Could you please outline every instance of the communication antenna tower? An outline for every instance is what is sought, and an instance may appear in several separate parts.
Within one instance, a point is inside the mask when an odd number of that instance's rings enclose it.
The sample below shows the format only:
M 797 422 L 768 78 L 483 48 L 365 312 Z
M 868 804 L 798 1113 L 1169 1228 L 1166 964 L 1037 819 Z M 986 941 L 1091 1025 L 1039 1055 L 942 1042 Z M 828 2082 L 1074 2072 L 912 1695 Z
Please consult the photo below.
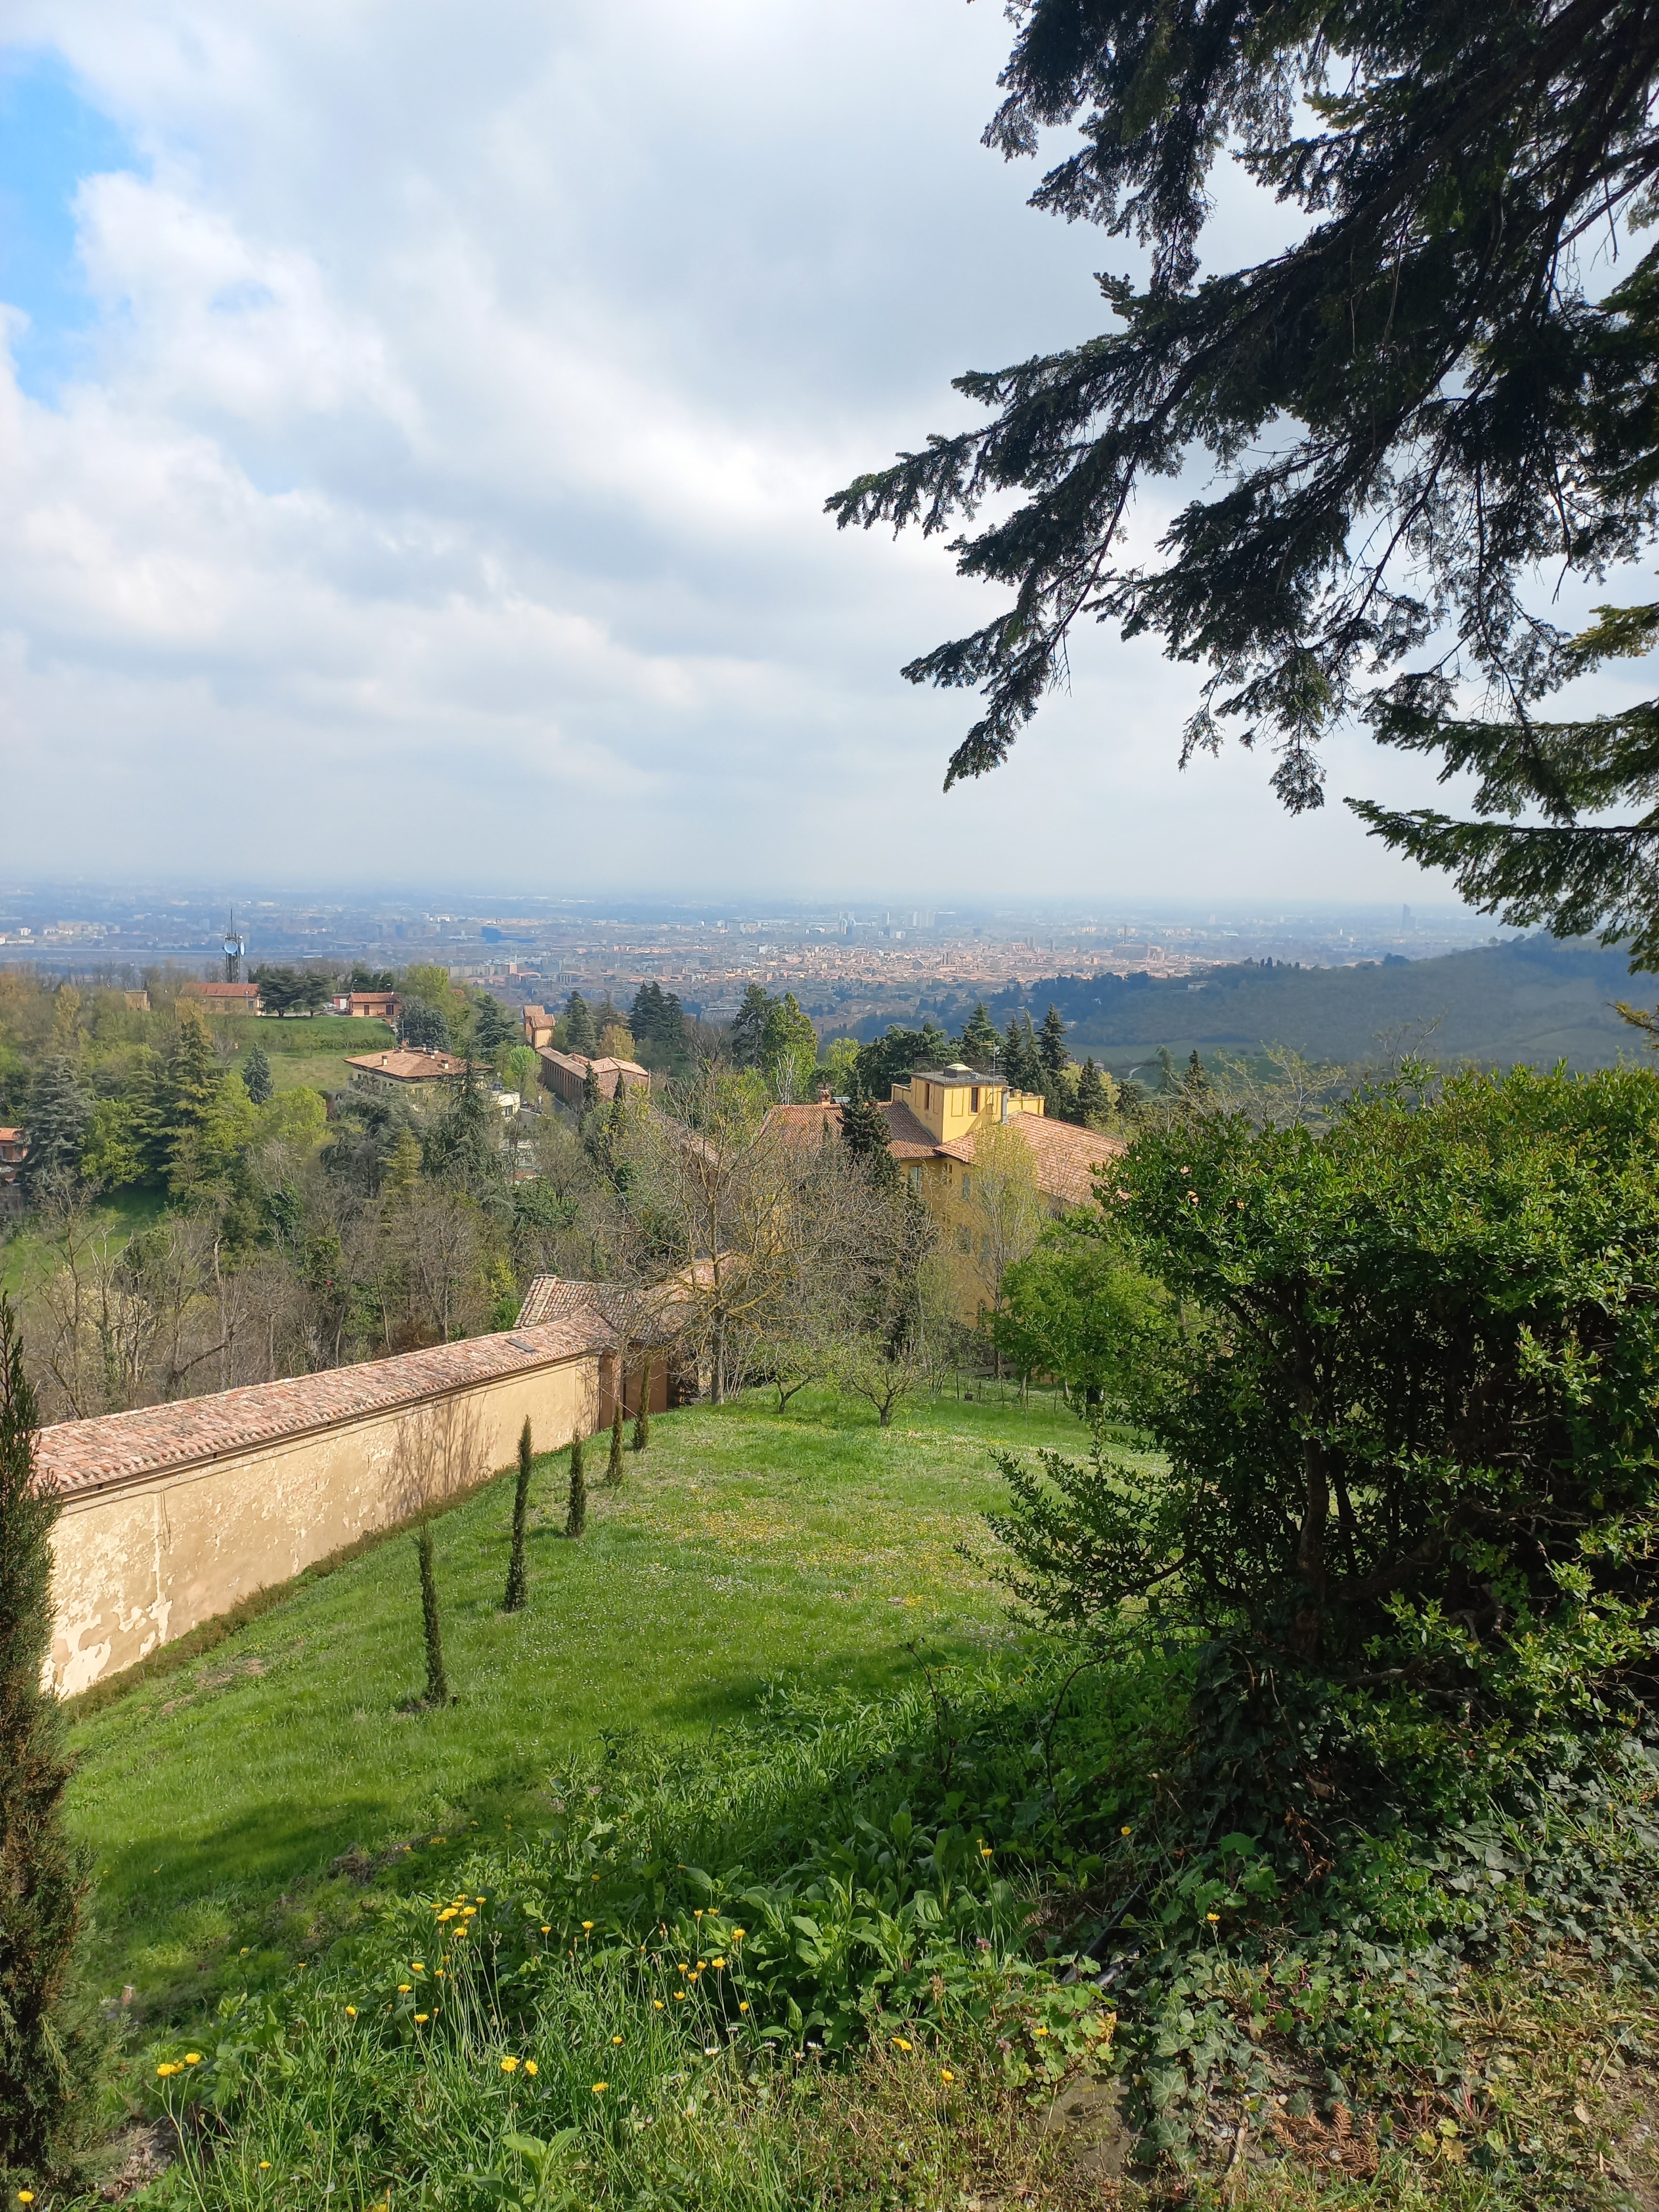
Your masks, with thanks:
M 228 984 L 240 981 L 240 965 L 246 952 L 245 939 L 235 929 L 233 907 L 222 943 L 225 967 L 224 981 Z

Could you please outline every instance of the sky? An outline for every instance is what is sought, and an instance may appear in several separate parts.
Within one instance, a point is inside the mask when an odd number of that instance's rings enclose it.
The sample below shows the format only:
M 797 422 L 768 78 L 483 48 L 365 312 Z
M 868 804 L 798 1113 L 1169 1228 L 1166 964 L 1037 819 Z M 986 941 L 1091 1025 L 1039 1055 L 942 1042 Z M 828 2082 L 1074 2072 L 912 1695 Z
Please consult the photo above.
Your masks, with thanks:
M 825 495 L 901 447 L 974 419 L 948 380 L 1094 333 L 1105 319 L 1091 271 L 1134 266 L 1128 246 L 1025 206 L 1041 171 L 982 148 L 1010 27 L 988 0 L 0 0 L 0 870 L 15 879 L 104 873 L 353 886 L 491 876 L 555 894 L 611 889 L 905 897 L 1444 898 L 1447 889 L 1380 849 L 1337 802 L 1345 792 L 1431 804 L 1430 775 L 1352 736 L 1331 743 L 1328 806 L 1291 821 L 1269 793 L 1270 760 L 1237 751 L 1178 770 L 1178 737 L 1200 677 L 1100 630 L 1076 641 L 1069 693 L 1052 700 L 1000 773 L 944 794 L 945 761 L 974 716 L 973 699 L 906 685 L 901 663 L 984 620 L 997 596 L 958 579 L 940 542 L 836 531 Z M 1283 232 L 1279 212 L 1232 176 L 1221 180 L 1212 264 L 1259 258 Z M 1161 510 L 1145 504 L 1134 530 L 1151 546 Z

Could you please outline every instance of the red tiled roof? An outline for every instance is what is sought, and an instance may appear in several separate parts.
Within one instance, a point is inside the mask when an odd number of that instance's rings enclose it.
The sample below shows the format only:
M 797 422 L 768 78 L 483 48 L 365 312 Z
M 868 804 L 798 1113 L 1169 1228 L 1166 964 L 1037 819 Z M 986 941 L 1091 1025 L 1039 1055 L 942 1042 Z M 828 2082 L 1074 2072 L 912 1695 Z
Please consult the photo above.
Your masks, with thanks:
M 212 999 L 258 999 L 260 994 L 258 985 L 252 983 L 234 983 L 220 981 L 190 981 L 181 987 L 184 994 Z
M 307 1433 L 521 1370 L 563 1363 L 604 1347 L 610 1334 L 595 1316 L 574 1315 L 564 1320 L 296 1378 L 233 1389 L 179 1402 L 53 1425 L 36 1436 L 38 1475 L 69 1494 L 91 1492 Z
M 889 1149 L 894 1158 L 902 1161 L 933 1157 L 940 1149 L 938 1140 L 922 1121 L 902 1102 L 890 1102 L 878 1107 L 889 1128 Z
M 428 1080 L 462 1074 L 466 1063 L 458 1056 L 439 1052 L 395 1049 L 387 1052 L 349 1057 L 348 1066 L 402 1080 Z
M 774 1129 L 793 1144 L 805 1140 L 820 1143 L 826 1127 L 839 1133 L 842 1121 L 842 1109 L 832 1101 L 817 1101 L 809 1103 L 775 1105 L 768 1109 L 764 1125 Z
M 668 1341 L 677 1332 L 673 1307 L 684 1305 L 695 1290 L 708 1288 L 712 1263 L 699 1260 L 651 1286 L 643 1287 L 546 1275 L 533 1278 L 519 1313 L 520 1327 L 580 1319 L 604 1328 L 609 1343 L 625 1332 L 632 1344 L 643 1342 L 648 1325 L 653 1341 Z
M 1016 1133 L 1032 1152 L 1038 1191 L 1069 1204 L 1084 1204 L 1091 1198 L 1096 1170 L 1108 1158 L 1122 1155 L 1127 1148 L 1121 1141 L 1041 1115 L 1024 1114 L 992 1126 Z M 957 1140 L 934 1147 L 938 1154 L 971 1166 L 975 1158 L 975 1133 L 971 1132 Z

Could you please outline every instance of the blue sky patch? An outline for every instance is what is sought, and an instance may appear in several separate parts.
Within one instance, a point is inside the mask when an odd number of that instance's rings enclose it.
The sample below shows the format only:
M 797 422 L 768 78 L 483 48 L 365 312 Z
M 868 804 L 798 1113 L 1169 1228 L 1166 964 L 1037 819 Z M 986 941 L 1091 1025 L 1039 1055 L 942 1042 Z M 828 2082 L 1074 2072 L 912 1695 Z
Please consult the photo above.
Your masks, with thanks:
M 73 201 L 81 180 L 90 175 L 141 167 L 132 143 L 118 126 L 79 96 L 69 71 L 56 56 L 0 51 L 0 301 L 27 312 L 31 325 L 15 343 L 20 385 L 33 398 L 49 404 L 84 356 L 94 312 L 77 253 Z

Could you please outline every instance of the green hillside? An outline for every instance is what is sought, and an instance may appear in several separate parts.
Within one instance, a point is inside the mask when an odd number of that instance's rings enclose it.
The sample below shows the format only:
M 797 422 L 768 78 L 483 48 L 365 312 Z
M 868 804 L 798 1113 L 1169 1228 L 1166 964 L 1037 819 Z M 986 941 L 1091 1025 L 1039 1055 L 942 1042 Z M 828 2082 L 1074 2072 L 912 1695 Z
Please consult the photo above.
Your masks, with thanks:
M 1613 1010 L 1615 999 L 1653 1001 L 1653 983 L 1630 974 L 1623 954 L 1583 944 L 1561 944 L 1540 935 L 1508 944 L 1425 960 L 1323 969 L 1249 963 L 1218 969 L 1201 979 L 1059 977 L 1033 984 L 1027 997 L 1040 1011 L 1052 998 L 1072 1025 L 1067 1040 L 1074 1055 L 1091 1051 L 1118 1072 L 1163 1045 L 1183 1058 L 1192 1049 L 1250 1054 L 1271 1044 L 1286 1044 L 1315 1061 L 1350 1063 L 1371 1059 L 1409 1032 L 1435 1059 L 1547 1066 L 1564 1059 L 1577 1070 L 1599 1069 L 1642 1057 L 1641 1040 Z

